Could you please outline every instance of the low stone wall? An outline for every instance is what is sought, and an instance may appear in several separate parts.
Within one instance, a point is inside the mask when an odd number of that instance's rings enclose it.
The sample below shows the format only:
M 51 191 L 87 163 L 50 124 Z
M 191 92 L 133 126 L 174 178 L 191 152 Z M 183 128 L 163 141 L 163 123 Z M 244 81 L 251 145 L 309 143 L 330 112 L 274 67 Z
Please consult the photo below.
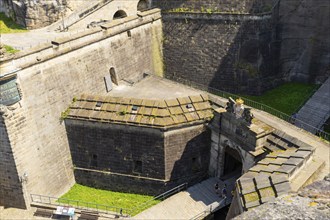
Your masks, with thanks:
M 77 183 L 95 188 L 104 189 L 114 191 L 130 193 L 145 194 L 154 196 L 162 193 L 170 189 L 167 186 L 166 181 L 158 179 L 145 178 L 137 176 L 127 175 L 122 175 L 109 172 L 104 172 L 96 170 L 82 169 L 78 167 L 74 171 L 75 178 Z

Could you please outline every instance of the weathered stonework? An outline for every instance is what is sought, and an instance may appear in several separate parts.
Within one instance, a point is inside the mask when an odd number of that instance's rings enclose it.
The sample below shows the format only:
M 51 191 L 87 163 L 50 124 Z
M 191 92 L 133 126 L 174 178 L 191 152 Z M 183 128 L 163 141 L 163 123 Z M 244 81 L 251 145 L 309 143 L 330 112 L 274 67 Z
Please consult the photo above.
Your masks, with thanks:
M 6 118 L 11 117 L 10 112 L 7 108 L 1 106 L 0 115 L 0 160 L 0 206 L 14 207 L 19 208 L 26 208 L 23 192 L 23 184 L 27 184 L 25 181 L 21 181 L 16 167 L 17 165 L 14 158 L 15 156 L 12 151 L 8 133 L 8 129 L 6 123 Z
M 73 167 L 64 124 L 60 119 L 61 113 L 67 106 L 75 95 L 87 92 L 91 94 L 107 94 L 104 82 L 104 76 L 109 73 L 109 68 L 114 67 L 120 79 L 132 77 L 139 77 L 146 72 L 153 73 L 154 64 L 152 56 L 146 56 L 153 50 L 150 42 L 161 40 L 161 23 L 159 19 L 148 20 L 148 15 L 141 24 L 137 17 L 121 25 L 117 24 L 110 36 L 106 36 L 100 29 L 95 32 L 103 36 L 103 38 L 94 38 L 84 34 L 62 41 L 56 47 L 49 43 L 33 50 L 18 54 L 13 58 L 1 60 L 1 77 L 10 74 L 16 74 L 23 97 L 10 111 L 11 117 L 5 118 L 1 128 L 1 134 L 5 135 L 0 148 L 0 152 L 6 152 L 5 157 L 4 172 L 10 172 L 0 177 L 0 189 L 6 190 L 5 195 L 16 200 L 1 200 L 1 205 L 23 207 L 25 203 L 29 206 L 31 193 L 58 197 L 67 192 L 74 183 Z M 27 174 L 27 181 L 22 185 L 18 179 Z M 160 18 L 159 11 L 153 11 L 150 16 L 154 18 L 155 14 Z M 127 37 L 127 27 L 131 28 L 131 37 Z M 137 55 L 137 59 L 126 59 L 133 54 Z M 7 153 L 12 154 L 12 158 L 8 157 Z M 7 176 L 12 177 L 9 181 Z M 24 200 L 22 195 L 24 191 Z M 156 37 L 153 33 L 157 33 Z
M 71 118 L 65 120 L 66 128 L 73 162 L 75 169 L 75 179 L 79 183 L 91 186 L 118 191 L 139 193 L 155 195 L 170 189 L 180 184 L 187 182 L 191 184 L 201 181 L 207 175 L 209 156 L 209 134 L 204 125 L 197 125 L 186 128 L 174 128 L 169 131 L 164 131 L 157 128 L 151 128 L 120 124 L 96 122 L 83 120 L 76 120 Z
M 221 177 L 225 175 L 225 160 L 226 152 L 234 152 L 233 157 L 242 164 L 242 173 L 244 173 L 248 170 L 258 161 L 264 156 L 264 151 L 261 149 L 266 141 L 268 136 L 274 131 L 274 129 L 255 119 L 253 121 L 249 126 L 243 118 L 236 118 L 234 114 L 228 112 L 224 109 L 218 109 L 216 111 L 214 119 L 210 125 L 212 133 L 211 138 L 211 155 L 209 171 L 209 175 Z
M 273 35 L 273 23 L 271 15 L 256 16 L 248 15 L 235 15 L 183 13 L 167 13 L 163 15 L 164 27 L 164 61 L 166 68 L 165 76 L 176 81 L 183 82 L 186 80 L 206 86 L 235 93 L 243 93 L 258 94 L 281 83 L 281 77 L 277 75 L 276 54 L 276 50 Z
M 270 11 L 274 2 L 273 0 L 206 0 L 202 1 L 196 0 L 189 1 L 181 0 L 165 0 L 167 1 L 159 0 L 153 0 L 152 2 L 153 6 L 159 7 L 164 10 L 185 10 L 206 12 L 209 11 L 227 12 L 236 13 L 261 13 Z

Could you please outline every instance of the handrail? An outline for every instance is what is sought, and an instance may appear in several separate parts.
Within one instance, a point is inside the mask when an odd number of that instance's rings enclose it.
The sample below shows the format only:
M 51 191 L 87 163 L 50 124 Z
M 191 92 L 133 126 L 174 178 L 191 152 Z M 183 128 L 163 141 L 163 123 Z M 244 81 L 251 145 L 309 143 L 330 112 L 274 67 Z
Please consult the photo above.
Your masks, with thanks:
M 42 204 L 55 205 L 57 206 L 62 205 L 67 205 L 82 210 L 92 210 L 97 211 L 101 213 L 118 215 L 125 216 L 129 216 L 130 209 L 128 209 L 112 206 L 106 205 L 87 202 L 77 200 L 73 200 L 64 198 L 58 198 L 49 196 L 45 196 L 37 194 L 30 194 L 32 203 L 33 202 Z
M 179 192 L 187 188 L 187 183 L 184 183 L 180 185 L 157 196 L 152 199 L 145 202 L 134 207 L 129 214 L 131 215 L 129 216 L 133 216 L 137 214 L 142 210 L 146 208 L 152 202 L 156 200 L 163 200 L 174 194 Z
M 48 196 L 45 196 L 37 194 L 30 194 L 31 200 L 33 202 L 43 204 L 54 205 L 58 206 L 59 205 L 66 205 L 74 207 L 81 210 L 95 210 L 101 213 L 109 214 L 113 214 L 118 216 L 129 217 L 137 214 L 144 209 L 150 205 L 150 203 L 156 200 L 163 200 L 169 197 L 174 194 L 179 192 L 187 188 L 187 183 L 184 183 L 155 197 L 152 199 L 138 205 L 131 209 L 129 209 L 118 207 L 106 205 L 87 202 L 77 200 L 73 200 L 64 198 L 60 198 Z
M 298 119 L 295 119 L 285 113 L 282 112 L 267 105 L 251 100 L 246 98 L 242 98 L 247 106 L 267 112 L 281 119 L 293 124 L 297 124 L 301 125 L 299 127 L 311 133 L 316 132 L 314 134 L 324 139 L 329 140 L 330 140 L 330 134 L 320 129 L 308 124 L 305 122 Z M 237 98 L 241 98 L 241 96 L 237 95 L 204 85 L 185 79 L 178 77 L 170 77 L 174 80 L 180 83 L 184 84 L 193 88 L 205 91 L 210 93 L 224 98 L 227 98 L 231 97 L 235 99 Z
M 211 203 L 211 205 L 207 206 L 206 210 L 205 208 L 204 210 L 193 217 L 188 220 L 196 220 L 203 219 L 207 216 L 230 204 L 231 202 L 231 198 L 229 202 L 229 198 L 224 198 L 220 201 L 220 205 L 218 206 L 213 207 Z M 221 206 L 223 201 L 224 201 L 224 202 L 223 206 Z

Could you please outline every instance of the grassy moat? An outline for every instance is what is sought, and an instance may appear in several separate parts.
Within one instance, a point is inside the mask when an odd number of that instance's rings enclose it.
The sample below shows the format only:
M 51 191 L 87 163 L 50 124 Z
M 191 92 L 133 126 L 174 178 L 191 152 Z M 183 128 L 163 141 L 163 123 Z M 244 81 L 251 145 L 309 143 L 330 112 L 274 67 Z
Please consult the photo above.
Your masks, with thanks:
M 100 205 L 104 205 L 126 209 L 133 209 L 139 205 L 152 199 L 153 199 L 153 196 L 142 195 L 129 193 L 116 192 L 105 190 L 97 189 L 90 187 L 84 186 L 79 184 L 75 184 L 69 191 L 58 200 L 57 202 L 66 203 L 65 199 L 73 200 L 82 202 L 88 203 L 92 203 Z M 159 200 L 155 200 L 149 203 L 151 204 L 143 209 L 146 209 L 160 202 Z M 103 210 L 102 206 L 98 207 Z
M 252 96 L 242 95 L 243 99 L 245 98 L 267 105 L 277 110 L 290 115 L 298 111 L 300 107 L 304 104 L 317 89 L 319 85 L 310 84 L 296 83 L 286 83 L 274 89 L 267 91 L 263 95 L 259 96 Z

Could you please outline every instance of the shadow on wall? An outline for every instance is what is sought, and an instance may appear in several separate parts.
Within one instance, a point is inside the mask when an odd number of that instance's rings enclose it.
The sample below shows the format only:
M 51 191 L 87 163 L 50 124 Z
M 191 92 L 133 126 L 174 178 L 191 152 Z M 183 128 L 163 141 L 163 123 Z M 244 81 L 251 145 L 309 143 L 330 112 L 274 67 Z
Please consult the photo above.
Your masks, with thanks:
M 168 146 L 166 146 L 166 173 L 170 173 L 170 178 L 169 176 L 171 186 L 168 188 L 172 188 L 178 185 L 183 183 L 188 182 L 188 185 L 192 185 L 201 181 L 207 177 L 208 169 L 210 158 L 210 133 L 207 129 L 203 131 L 199 134 L 195 136 L 194 135 L 199 131 L 195 130 L 193 132 L 185 133 L 178 133 L 174 136 L 170 136 Z M 182 155 L 178 158 L 178 154 Z M 192 135 L 195 137 L 190 136 Z
M 278 50 L 279 46 L 277 41 L 276 24 L 273 17 L 269 14 L 262 16 L 256 8 L 265 8 L 262 4 L 267 4 L 268 13 L 274 0 L 250 0 L 249 3 L 250 10 L 245 9 L 244 13 L 252 13 L 250 17 L 240 14 L 229 14 L 222 16 L 213 12 L 201 14 L 198 19 L 183 18 L 171 18 L 171 14 L 164 14 L 164 56 L 166 68 L 166 76 L 175 80 L 181 78 L 201 84 L 230 92 L 237 93 L 258 94 L 281 83 L 280 76 L 276 75 L 278 72 Z M 257 11 L 259 16 L 253 16 Z
M 221 47 L 224 49 L 223 54 L 225 54 L 220 61 L 215 71 L 214 76 L 211 81 L 205 82 L 211 87 L 235 93 L 242 93 L 254 95 L 260 95 L 265 91 L 273 88 L 282 83 L 282 76 L 278 74 L 279 72 L 278 66 L 279 48 L 276 31 L 276 24 L 274 21 L 275 12 L 274 10 L 271 18 L 270 15 L 261 16 L 257 19 L 253 18 L 247 19 L 242 19 L 239 21 L 223 21 L 227 23 L 225 30 L 233 37 L 228 39 L 226 35 L 221 38 L 228 45 Z M 253 3 L 249 12 L 252 14 L 256 3 Z

